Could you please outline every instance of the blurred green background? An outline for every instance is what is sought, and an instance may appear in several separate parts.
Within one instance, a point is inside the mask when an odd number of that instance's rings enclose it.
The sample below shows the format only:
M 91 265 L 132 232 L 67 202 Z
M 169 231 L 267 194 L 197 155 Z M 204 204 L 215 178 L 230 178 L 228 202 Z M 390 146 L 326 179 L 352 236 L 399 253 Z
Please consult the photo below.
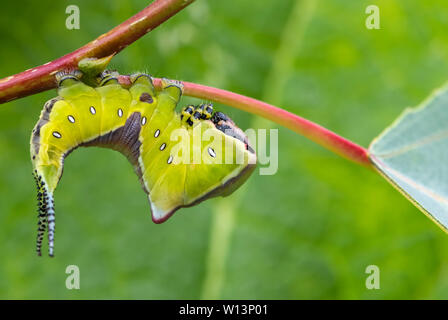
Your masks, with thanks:
M 261 176 L 256 172 L 244 187 L 228 198 L 210 200 L 195 207 L 182 210 L 163 225 L 152 224 L 148 203 L 131 166 L 123 156 L 110 150 L 92 148 L 80 149 L 67 158 L 63 177 L 56 193 L 56 258 L 35 257 L 36 198 L 29 157 L 29 136 L 45 101 L 56 95 L 54 90 L 0 105 L 0 298 L 17 299 L 88 299 L 92 298 L 175 299 L 217 298 L 240 299 L 435 299 L 448 297 L 448 236 L 379 176 L 339 157 L 287 129 L 279 128 L 279 170 L 274 176 Z M 198 1 L 114 57 L 112 67 L 122 72 L 147 71 L 154 75 L 208 84 L 265 100 L 317 122 L 358 143 L 365 146 L 398 116 L 405 107 L 416 105 L 448 78 L 448 5 L 446 1 L 392 0 L 376 1 L 272 0 Z M 0 15 L 0 77 L 5 77 L 52 60 L 87 43 L 145 7 L 148 1 L 74 1 L 12 1 L 3 3 Z M 241 128 L 276 126 L 229 107 L 216 105 L 219 109 L 229 114 Z M 77 4 L 81 12 L 81 30 L 67 30 L 65 9 L 68 4 Z M 380 6 L 381 30 L 367 30 L 365 9 L 370 3 Z M 65 268 L 72 264 L 78 265 L 81 273 L 81 290 L 67 290 Z M 365 268 L 373 264 L 380 267 L 381 290 L 367 290 Z M 183 103 L 194 100 L 183 97 Z

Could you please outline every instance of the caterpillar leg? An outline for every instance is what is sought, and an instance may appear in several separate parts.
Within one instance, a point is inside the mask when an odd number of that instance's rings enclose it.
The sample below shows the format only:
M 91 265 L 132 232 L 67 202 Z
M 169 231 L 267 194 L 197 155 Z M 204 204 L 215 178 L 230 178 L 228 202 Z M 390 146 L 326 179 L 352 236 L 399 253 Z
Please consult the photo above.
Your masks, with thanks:
M 76 71 L 68 72 L 64 71 L 58 72 L 55 76 L 56 80 L 58 84 L 58 88 L 60 88 L 64 86 L 69 86 L 80 81 L 81 76 L 82 78 L 82 74 L 80 71 L 74 70 Z
M 191 117 L 193 115 L 194 111 L 194 107 L 193 105 L 189 105 L 185 107 L 184 107 L 181 112 L 180 118 L 182 122 L 187 124 L 188 125 L 192 126 L 193 124 Z
M 137 73 L 130 76 L 132 84 L 131 88 L 128 90 L 131 92 L 133 99 L 137 102 L 141 102 L 151 104 L 155 103 L 155 90 L 151 76 L 147 74 L 141 73 Z
M 210 104 L 201 104 L 201 108 L 202 112 L 201 119 L 207 120 L 211 119 L 213 112 L 213 104 L 209 103 Z
M 99 86 L 103 86 L 109 83 L 119 84 L 118 79 L 119 74 L 116 72 L 114 72 L 106 70 L 101 73 L 99 77 L 100 79 Z
M 170 110 L 174 110 L 181 98 L 183 91 L 183 86 L 182 82 L 175 80 L 171 80 L 164 78 L 161 81 L 162 85 L 162 89 L 158 96 L 159 98 L 159 104 Z
M 183 122 L 190 126 L 194 126 L 192 125 L 200 120 L 208 120 L 212 118 L 213 109 L 213 105 L 211 104 L 201 104 L 196 106 L 190 105 L 187 106 L 182 109 L 180 117 L 182 121 Z
M 180 98 L 183 92 L 183 85 L 181 81 L 177 80 L 171 80 L 166 78 L 162 78 L 161 80 L 162 86 L 162 92 L 167 93 L 175 100 L 179 101 Z
M 194 112 L 192 117 L 193 117 L 194 120 L 206 120 L 211 119 L 213 111 L 213 105 L 211 104 L 199 104 L 201 105 L 197 105 Z

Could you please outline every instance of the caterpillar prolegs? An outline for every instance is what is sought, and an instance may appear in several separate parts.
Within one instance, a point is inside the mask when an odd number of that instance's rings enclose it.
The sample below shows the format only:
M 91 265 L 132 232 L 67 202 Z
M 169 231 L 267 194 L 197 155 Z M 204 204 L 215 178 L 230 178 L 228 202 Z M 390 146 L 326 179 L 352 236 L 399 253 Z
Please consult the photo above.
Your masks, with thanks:
M 51 99 L 45 104 L 31 137 L 31 155 L 35 179 L 37 184 L 38 214 L 37 252 L 40 256 L 45 231 L 48 235 L 48 248 L 50 257 L 54 255 L 55 212 L 53 194 L 62 175 L 65 156 L 80 146 L 96 146 L 114 149 L 125 155 L 132 164 L 149 199 L 153 222 L 159 223 L 166 221 L 178 208 L 193 206 L 208 198 L 229 195 L 249 177 L 256 165 L 256 156 L 245 135 L 230 118 L 220 112 L 213 113 L 212 104 L 189 105 L 179 113 L 174 110 L 181 97 L 183 88 L 181 82 L 163 79 L 161 90 L 155 90 L 151 76 L 144 74 L 135 74 L 130 77 L 132 85 L 127 89 L 120 84 L 116 74 L 108 72 L 102 74 L 97 86 L 90 86 L 82 81 L 82 71 L 57 74 L 58 88 L 58 97 Z M 211 138 L 207 141 L 195 138 L 195 132 L 207 132 Z M 183 138 L 185 148 L 179 148 L 175 133 Z M 198 154 L 202 155 L 200 161 L 191 160 Z

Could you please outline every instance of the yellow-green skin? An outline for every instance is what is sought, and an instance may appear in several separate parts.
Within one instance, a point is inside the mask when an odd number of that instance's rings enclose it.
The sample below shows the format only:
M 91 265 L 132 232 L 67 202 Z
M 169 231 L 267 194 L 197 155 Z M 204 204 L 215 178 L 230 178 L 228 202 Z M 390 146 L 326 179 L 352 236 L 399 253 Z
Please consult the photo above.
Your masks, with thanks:
M 255 167 L 256 157 L 253 151 L 242 141 L 226 134 L 216 128 L 216 124 L 209 120 L 198 120 L 191 118 L 190 124 L 174 110 L 182 94 L 182 83 L 163 79 L 162 90 L 156 91 L 149 76 L 139 74 L 132 77 L 132 86 L 128 89 L 121 86 L 113 76 L 106 77 L 98 87 L 88 86 L 72 75 L 61 76 L 59 82 L 58 97 L 47 102 L 43 110 L 39 121 L 33 131 L 31 142 L 31 155 L 35 177 L 38 185 L 39 215 L 38 254 L 40 254 L 43 235 L 48 226 L 49 252 L 53 256 L 54 221 L 53 193 L 62 175 L 64 158 L 73 150 L 80 146 L 98 146 L 111 148 L 120 151 L 128 157 L 140 179 L 144 190 L 147 194 L 151 205 L 152 219 L 157 223 L 165 221 L 179 208 L 194 205 L 207 198 L 219 195 L 228 195 L 246 180 Z M 193 159 L 193 150 L 199 148 L 203 157 L 201 163 L 173 163 L 170 158 L 177 141 L 171 141 L 171 133 L 176 129 L 182 129 L 190 138 L 190 159 Z M 199 143 L 193 140 L 193 131 L 199 128 L 204 132 L 208 129 L 221 138 Z M 229 145 L 235 146 L 232 164 L 222 163 Z M 211 156 L 222 154 L 222 158 Z M 115 139 L 121 133 L 121 139 Z

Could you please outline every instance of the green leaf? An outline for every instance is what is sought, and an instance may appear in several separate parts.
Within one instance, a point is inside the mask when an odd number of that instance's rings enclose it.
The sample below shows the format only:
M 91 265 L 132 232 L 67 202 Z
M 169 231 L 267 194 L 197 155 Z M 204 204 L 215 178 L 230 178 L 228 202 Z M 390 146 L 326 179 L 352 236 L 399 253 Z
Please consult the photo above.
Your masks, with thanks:
M 443 229 L 448 232 L 448 168 L 446 160 L 448 159 L 448 85 L 438 90 L 418 107 L 414 109 L 406 109 L 400 117 L 376 139 L 372 143 L 369 149 L 370 153 L 370 158 L 381 174 L 396 188 Z

